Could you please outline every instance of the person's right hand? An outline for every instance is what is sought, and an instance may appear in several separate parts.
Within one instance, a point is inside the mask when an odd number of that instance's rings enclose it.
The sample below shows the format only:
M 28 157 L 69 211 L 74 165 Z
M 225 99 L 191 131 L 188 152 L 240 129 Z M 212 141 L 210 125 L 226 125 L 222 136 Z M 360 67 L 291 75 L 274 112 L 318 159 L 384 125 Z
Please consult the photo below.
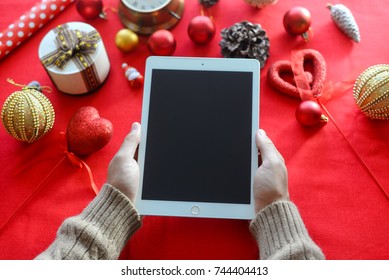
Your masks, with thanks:
M 288 183 L 288 177 L 287 170 L 284 159 L 272 142 L 266 135 L 265 131 L 259 129 L 256 134 L 255 140 L 262 159 L 262 164 L 257 170 L 254 179 L 254 191 L 255 209 L 256 213 L 272 203 L 278 201 L 289 200 Z

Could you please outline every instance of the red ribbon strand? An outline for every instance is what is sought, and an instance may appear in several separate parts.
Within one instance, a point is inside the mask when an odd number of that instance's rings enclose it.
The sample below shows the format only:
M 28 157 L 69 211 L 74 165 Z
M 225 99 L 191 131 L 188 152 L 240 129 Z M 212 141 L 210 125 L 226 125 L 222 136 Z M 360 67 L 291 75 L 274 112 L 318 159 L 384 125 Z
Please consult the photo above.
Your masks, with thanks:
M 6 220 L 0 227 L 0 235 L 3 230 L 32 200 L 43 188 L 45 185 L 45 183 L 59 166 L 63 163 L 66 158 L 72 163 L 74 167 L 79 168 L 85 168 L 88 175 L 90 181 L 90 185 L 96 195 L 100 192 L 95 183 L 92 172 L 90 168 L 84 161 L 79 158 L 74 154 L 70 152 L 65 149 L 63 157 L 59 161 L 47 175 L 43 179 L 35 188 L 32 192 L 16 209 Z M 64 133 L 61 133 L 61 137 L 65 136 Z M 38 161 L 40 160 L 36 160 L 36 162 Z

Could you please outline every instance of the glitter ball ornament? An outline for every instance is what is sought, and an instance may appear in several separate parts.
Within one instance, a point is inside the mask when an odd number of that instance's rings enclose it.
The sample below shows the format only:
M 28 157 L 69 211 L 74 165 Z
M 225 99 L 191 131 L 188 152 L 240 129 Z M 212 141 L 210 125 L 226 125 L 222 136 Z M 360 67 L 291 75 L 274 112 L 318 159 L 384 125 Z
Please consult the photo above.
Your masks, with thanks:
M 139 43 L 139 39 L 137 34 L 130 30 L 126 28 L 125 28 L 118 31 L 115 37 L 115 43 L 116 45 L 121 51 L 126 52 L 130 52 L 134 50 L 138 45 Z
M 221 35 L 222 39 L 219 43 L 221 50 L 222 55 L 227 58 L 255 58 L 260 62 L 261 68 L 263 68 L 267 59 L 269 56 L 270 42 L 264 29 L 258 24 L 254 24 L 247 21 L 242 21 L 244 22 L 237 23 L 230 27 L 226 28 L 221 31 Z
M 39 91 L 35 89 L 24 86 L 23 90 L 15 92 L 8 97 L 5 102 L 2 109 L 1 116 L 2 122 L 7 132 L 12 136 L 18 140 L 31 143 L 41 138 L 51 130 L 54 124 L 55 116 L 54 110 L 52 105 L 48 98 Z
M 376 119 L 385 120 L 389 119 L 389 64 L 381 64 L 379 65 L 375 65 L 368 68 L 358 77 L 354 85 L 353 94 L 356 104 L 364 114 L 368 117 L 372 119 Z
M 342 31 L 349 37 L 356 42 L 359 43 L 361 39 L 360 36 L 359 28 L 356 22 L 354 17 L 351 12 L 346 6 L 342 4 L 338 4 L 334 5 L 328 4 L 327 7 L 330 11 L 332 19 L 341 31 Z
M 103 11 L 103 5 L 102 0 L 77 0 L 76 4 L 76 8 L 78 12 L 83 18 L 88 19 L 94 19 L 98 17 L 106 18 L 105 17 L 105 15 Z
M 200 15 L 193 18 L 190 22 L 188 26 L 188 30 L 187 31 L 190 38 L 194 43 L 199 44 L 206 44 L 210 42 L 213 38 L 215 34 L 215 25 L 211 18 L 204 16 Z
M 148 41 L 148 45 L 150 52 L 154 55 L 165 56 L 169 56 L 173 54 L 175 50 L 176 46 L 176 41 L 173 34 L 170 31 L 166 30 L 157 30 L 150 36 Z
M 266 6 L 274 4 L 278 2 L 278 0 L 244 0 L 248 3 L 254 7 L 258 8 L 262 8 Z

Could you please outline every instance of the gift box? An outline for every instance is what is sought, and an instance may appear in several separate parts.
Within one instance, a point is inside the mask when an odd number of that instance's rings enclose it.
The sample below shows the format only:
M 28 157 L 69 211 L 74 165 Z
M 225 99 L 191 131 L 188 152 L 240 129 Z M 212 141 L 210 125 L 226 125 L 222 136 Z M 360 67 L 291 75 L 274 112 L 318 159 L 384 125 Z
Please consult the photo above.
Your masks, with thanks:
M 80 22 L 69 22 L 53 29 L 45 35 L 40 44 L 38 53 L 42 64 L 56 87 L 60 91 L 69 94 L 77 95 L 91 92 L 99 88 L 108 76 L 110 64 L 105 48 L 100 35 L 95 28 L 88 24 Z

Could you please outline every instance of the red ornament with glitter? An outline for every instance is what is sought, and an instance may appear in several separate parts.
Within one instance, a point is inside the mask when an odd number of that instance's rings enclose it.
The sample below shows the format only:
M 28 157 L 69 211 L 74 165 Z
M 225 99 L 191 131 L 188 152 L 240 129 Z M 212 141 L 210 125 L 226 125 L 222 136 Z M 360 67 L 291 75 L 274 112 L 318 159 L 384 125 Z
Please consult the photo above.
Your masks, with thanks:
M 286 31 L 290 34 L 294 36 L 301 35 L 305 41 L 309 41 L 312 37 L 311 22 L 311 15 L 308 9 L 301 7 L 294 7 L 289 10 L 285 13 L 283 20 L 283 24 Z
M 126 63 L 123 63 L 122 65 L 123 71 L 124 69 L 124 74 L 126 78 L 130 83 L 131 87 L 135 88 L 139 88 L 143 86 L 144 80 L 144 79 L 143 75 L 140 74 L 136 68 L 130 66 Z
M 104 147 L 109 142 L 112 137 L 113 131 L 112 123 L 108 120 L 100 117 L 98 110 L 90 106 L 79 108 L 79 110 L 73 115 L 68 125 L 66 134 L 68 145 L 68 150 L 78 156 L 88 155 Z
M 206 44 L 210 42 L 213 38 L 215 34 L 215 29 L 216 31 L 215 25 L 212 19 L 211 18 L 206 16 L 201 15 L 193 18 L 190 22 L 188 26 L 188 34 L 190 38 L 194 43 L 199 44 Z
M 173 34 L 170 31 L 166 30 L 158 30 L 153 33 L 149 38 L 148 42 L 148 46 L 150 51 L 153 55 L 165 56 L 169 56 L 173 54 L 175 50 L 176 46 L 176 41 Z

